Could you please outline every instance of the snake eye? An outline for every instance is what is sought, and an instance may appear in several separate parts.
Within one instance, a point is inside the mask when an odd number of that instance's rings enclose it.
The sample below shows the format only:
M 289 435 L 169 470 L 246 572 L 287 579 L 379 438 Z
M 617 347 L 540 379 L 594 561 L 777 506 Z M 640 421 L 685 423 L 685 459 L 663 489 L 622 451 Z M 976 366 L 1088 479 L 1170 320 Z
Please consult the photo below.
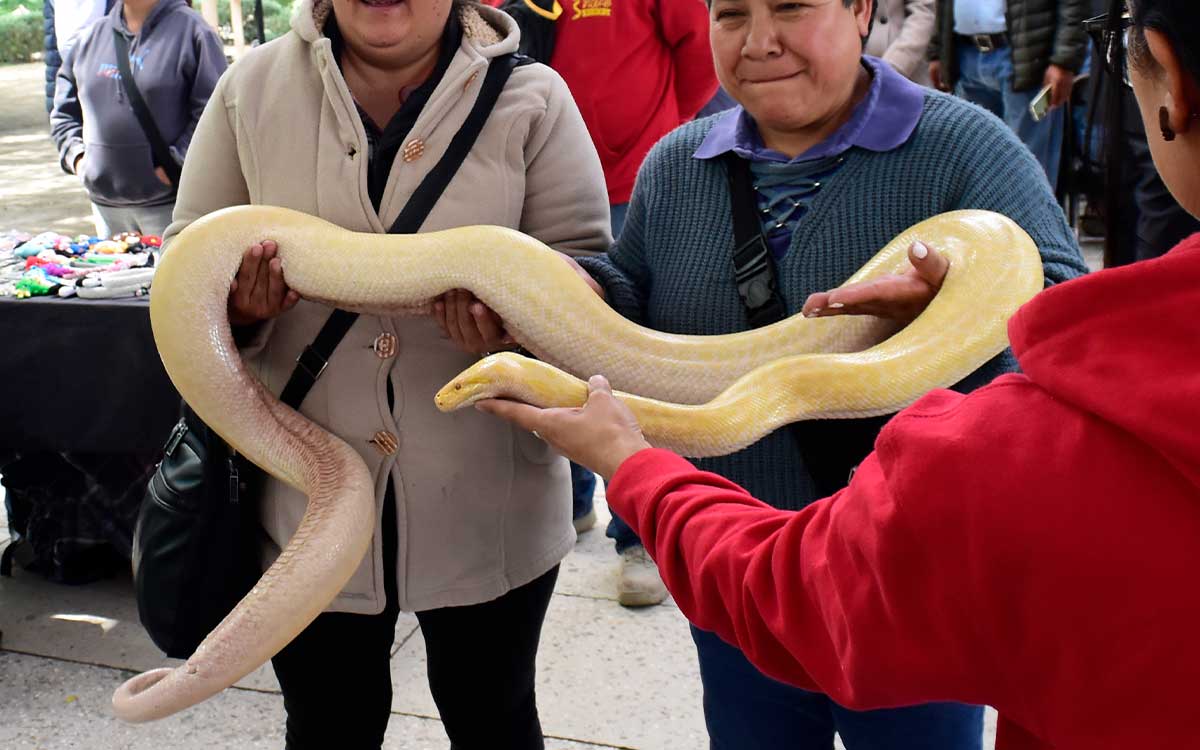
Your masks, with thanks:
M 462 387 L 462 383 L 455 383 L 454 388 L 455 391 L 461 391 Z

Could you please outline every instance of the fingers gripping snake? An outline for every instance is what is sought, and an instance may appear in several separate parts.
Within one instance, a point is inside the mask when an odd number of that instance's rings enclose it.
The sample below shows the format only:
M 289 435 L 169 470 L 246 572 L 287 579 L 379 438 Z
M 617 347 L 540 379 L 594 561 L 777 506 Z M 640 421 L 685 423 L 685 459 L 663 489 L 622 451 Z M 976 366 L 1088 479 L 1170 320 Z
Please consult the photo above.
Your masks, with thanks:
M 240 205 L 200 218 L 175 238 L 156 272 L 150 318 L 163 365 L 182 396 L 206 423 L 249 460 L 310 497 L 298 531 L 258 583 L 179 668 L 148 671 L 122 684 L 112 697 L 115 715 L 132 723 L 162 718 L 214 695 L 266 662 L 314 619 L 347 583 L 369 546 L 375 519 L 374 483 L 359 455 L 346 443 L 282 404 L 245 370 L 229 329 L 227 295 L 246 248 L 267 238 L 276 241 L 287 284 L 305 298 L 360 312 L 391 315 L 428 312 L 432 299 L 453 288 L 469 289 L 503 319 L 507 330 L 540 361 L 508 354 L 490 356 L 452 380 L 435 398 L 447 411 L 493 395 L 515 396 L 539 405 L 578 406 L 586 399 L 586 384 L 553 366 L 581 375 L 604 374 L 635 411 L 650 442 L 696 457 L 737 451 L 785 423 L 802 419 L 865 416 L 898 411 L 928 390 L 957 382 L 1007 346 L 1006 320 L 1043 286 L 1041 259 L 1032 239 L 1009 219 L 983 211 L 955 211 L 920 223 L 893 240 L 846 283 L 861 281 L 908 269 L 907 248 L 917 237 L 950 257 L 950 270 L 938 295 L 918 319 L 898 332 L 879 319 L 857 316 L 806 319 L 799 315 L 765 328 L 722 336 L 687 336 L 657 332 L 634 324 L 611 309 L 549 247 L 512 229 L 478 226 L 405 236 L 355 233 L 290 209 Z M 585 326 L 567 328 L 559 320 L 588 320 Z

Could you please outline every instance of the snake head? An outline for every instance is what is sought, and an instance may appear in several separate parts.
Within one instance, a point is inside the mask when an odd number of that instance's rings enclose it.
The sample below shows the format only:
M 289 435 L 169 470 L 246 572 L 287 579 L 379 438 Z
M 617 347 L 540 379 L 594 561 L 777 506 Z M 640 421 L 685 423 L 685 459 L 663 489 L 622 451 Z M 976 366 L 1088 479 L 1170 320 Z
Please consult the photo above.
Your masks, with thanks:
M 435 404 L 440 411 L 449 412 L 471 405 L 483 399 L 502 397 L 511 394 L 506 386 L 512 383 L 520 369 L 521 356 L 510 352 L 503 352 L 486 357 L 465 370 L 436 393 Z

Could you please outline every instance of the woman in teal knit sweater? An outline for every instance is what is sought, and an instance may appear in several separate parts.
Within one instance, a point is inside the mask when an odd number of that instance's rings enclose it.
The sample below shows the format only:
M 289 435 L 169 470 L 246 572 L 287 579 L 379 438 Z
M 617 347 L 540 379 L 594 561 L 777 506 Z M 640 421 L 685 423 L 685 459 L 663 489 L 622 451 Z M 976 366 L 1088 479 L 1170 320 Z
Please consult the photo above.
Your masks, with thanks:
M 731 154 L 748 162 L 764 237 L 773 257 L 785 315 L 877 314 L 907 323 L 930 301 L 946 265 L 933 248 L 913 247 L 914 271 L 847 293 L 828 294 L 903 230 L 936 214 L 958 209 L 988 209 L 1012 217 L 1032 236 L 1042 252 L 1047 285 L 1086 273 L 1079 249 L 1035 159 L 1002 122 L 974 105 L 910 83 L 881 61 L 861 55 L 874 10 L 871 0 L 710 0 L 710 34 L 718 77 L 740 107 L 681 127 L 657 143 L 641 167 L 620 241 L 604 256 L 579 260 L 611 305 L 631 319 L 658 330 L 684 334 L 723 334 L 750 329 L 746 308 L 734 281 L 734 236 L 726 169 Z M 823 697 L 763 677 L 739 652 L 710 633 L 693 629 L 704 686 L 704 706 L 712 747 L 745 750 L 830 750 L 836 730 L 849 750 L 919 748 L 975 750 L 981 747 L 982 708 L 947 704 L 868 712 L 849 712 Z M 797 446 L 797 430 L 780 430 L 737 454 L 695 462 L 700 468 L 728 477 L 757 497 L 780 508 L 797 509 L 839 488 L 817 485 Z M 994 359 L 958 386 L 968 391 L 1015 367 L 1010 353 Z M 836 450 L 844 426 L 826 425 L 827 432 L 812 437 Z M 866 455 L 872 441 L 840 447 Z

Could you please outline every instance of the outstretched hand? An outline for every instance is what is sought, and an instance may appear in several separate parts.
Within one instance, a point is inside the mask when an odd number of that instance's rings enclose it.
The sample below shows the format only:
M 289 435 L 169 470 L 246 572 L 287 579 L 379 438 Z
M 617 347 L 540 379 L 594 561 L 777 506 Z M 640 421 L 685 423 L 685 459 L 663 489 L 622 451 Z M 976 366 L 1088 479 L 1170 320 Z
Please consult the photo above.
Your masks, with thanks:
M 896 321 L 904 325 L 913 321 L 927 307 L 939 290 L 949 269 L 949 261 L 945 256 L 919 241 L 913 243 L 908 253 L 912 268 L 904 274 L 887 276 L 846 286 L 827 292 L 821 292 L 810 295 L 801 309 L 805 317 L 823 317 L 837 315 L 871 315 Z
M 584 407 L 542 409 L 519 402 L 495 399 L 482 400 L 475 405 L 477 409 L 500 417 L 534 433 L 567 458 L 600 474 L 608 482 L 625 460 L 642 449 L 651 447 L 644 437 L 636 419 L 628 407 L 615 397 L 607 380 L 597 374 L 588 381 L 589 397 Z

